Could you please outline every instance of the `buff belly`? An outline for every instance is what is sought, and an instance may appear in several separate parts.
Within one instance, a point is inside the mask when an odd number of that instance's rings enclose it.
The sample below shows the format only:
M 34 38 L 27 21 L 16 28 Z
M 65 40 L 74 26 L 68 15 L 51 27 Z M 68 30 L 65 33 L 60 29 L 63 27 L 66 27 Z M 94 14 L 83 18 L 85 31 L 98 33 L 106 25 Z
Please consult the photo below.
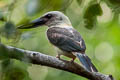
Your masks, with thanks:
M 59 55 L 63 55 L 68 57 L 70 58 L 74 58 L 77 57 L 70 52 L 66 52 L 59 49 L 60 48 L 55 47 L 55 49 Z

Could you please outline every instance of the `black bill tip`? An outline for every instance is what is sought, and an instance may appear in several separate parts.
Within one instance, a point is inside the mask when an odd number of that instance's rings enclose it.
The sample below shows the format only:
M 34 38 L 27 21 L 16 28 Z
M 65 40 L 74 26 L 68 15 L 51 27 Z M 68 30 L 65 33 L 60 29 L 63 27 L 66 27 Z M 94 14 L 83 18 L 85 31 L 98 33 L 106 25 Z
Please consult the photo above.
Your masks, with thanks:
M 48 21 L 47 20 L 43 18 L 39 18 L 35 20 L 34 20 L 31 22 L 27 24 L 22 25 L 18 27 L 16 28 L 18 29 L 26 29 L 35 28 L 39 26 L 46 25 L 44 24 Z
M 25 25 L 21 25 L 16 28 L 18 29 L 24 29 L 35 28 L 34 25 L 35 24 L 23 24 Z

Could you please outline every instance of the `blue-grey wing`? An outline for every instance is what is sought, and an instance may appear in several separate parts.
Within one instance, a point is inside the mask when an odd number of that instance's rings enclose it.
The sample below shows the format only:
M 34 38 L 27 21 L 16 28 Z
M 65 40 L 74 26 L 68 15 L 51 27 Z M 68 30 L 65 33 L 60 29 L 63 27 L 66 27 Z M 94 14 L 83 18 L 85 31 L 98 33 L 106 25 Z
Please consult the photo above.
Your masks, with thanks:
M 60 28 L 52 28 L 48 30 L 47 33 L 48 38 L 51 43 L 59 48 L 64 51 L 71 52 L 84 52 L 86 48 L 84 41 L 81 37 L 82 36 L 78 36 L 81 35 L 73 30 L 73 33 L 69 32 L 69 30 L 65 29 L 67 30 Z

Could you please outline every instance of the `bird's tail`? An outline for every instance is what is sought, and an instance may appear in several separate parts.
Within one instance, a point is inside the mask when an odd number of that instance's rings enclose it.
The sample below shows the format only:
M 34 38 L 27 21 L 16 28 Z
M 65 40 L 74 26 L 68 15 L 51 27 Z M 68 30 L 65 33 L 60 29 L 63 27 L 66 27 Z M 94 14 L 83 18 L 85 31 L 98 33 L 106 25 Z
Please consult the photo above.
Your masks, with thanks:
M 94 65 L 92 63 L 90 59 L 87 55 L 79 53 L 76 52 L 75 55 L 80 61 L 82 64 L 88 71 L 93 72 L 98 72 L 98 71 Z

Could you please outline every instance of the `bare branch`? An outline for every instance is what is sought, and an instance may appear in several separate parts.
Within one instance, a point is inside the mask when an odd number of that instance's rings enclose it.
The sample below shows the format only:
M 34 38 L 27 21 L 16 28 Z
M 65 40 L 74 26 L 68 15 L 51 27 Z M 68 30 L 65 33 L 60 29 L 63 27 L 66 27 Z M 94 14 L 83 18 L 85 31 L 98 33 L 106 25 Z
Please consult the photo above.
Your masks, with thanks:
M 68 62 L 70 61 L 60 60 L 54 57 L 40 53 L 41 52 L 30 51 L 17 48 L 9 46 L 6 46 L 2 44 L 0 44 L 0 58 L 3 58 L 4 57 L 3 54 L 7 54 L 9 58 L 17 59 L 23 61 L 29 61 L 31 63 L 41 65 L 50 67 L 66 71 L 76 74 L 89 79 L 92 80 L 114 80 L 112 76 L 113 75 L 105 75 L 98 72 L 97 73 L 95 72 L 89 72 L 85 70 L 82 66 L 76 63 Z

